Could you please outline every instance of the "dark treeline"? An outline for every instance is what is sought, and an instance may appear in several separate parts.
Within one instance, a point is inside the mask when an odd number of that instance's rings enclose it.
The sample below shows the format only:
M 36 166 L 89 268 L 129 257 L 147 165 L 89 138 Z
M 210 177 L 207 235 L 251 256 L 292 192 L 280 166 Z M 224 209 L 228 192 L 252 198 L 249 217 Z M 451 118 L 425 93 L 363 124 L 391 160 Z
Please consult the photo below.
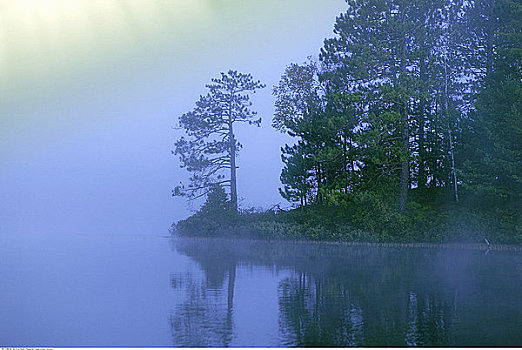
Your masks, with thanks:
M 356 239 L 393 240 L 444 240 L 450 238 L 445 231 L 454 230 L 453 239 L 481 240 L 487 234 L 502 242 L 522 242 L 522 66 L 522 0 L 463 1 L 457 0 L 367 0 L 348 2 L 348 10 L 336 19 L 333 38 L 326 39 L 318 60 L 288 66 L 273 92 L 276 98 L 273 127 L 296 138 L 296 143 L 282 148 L 283 171 L 281 195 L 299 209 L 284 213 L 251 215 L 250 220 L 270 231 L 304 229 L 306 238 Z M 233 217 L 235 222 L 247 227 L 248 219 Z M 190 226 L 188 222 L 181 222 L 181 228 Z

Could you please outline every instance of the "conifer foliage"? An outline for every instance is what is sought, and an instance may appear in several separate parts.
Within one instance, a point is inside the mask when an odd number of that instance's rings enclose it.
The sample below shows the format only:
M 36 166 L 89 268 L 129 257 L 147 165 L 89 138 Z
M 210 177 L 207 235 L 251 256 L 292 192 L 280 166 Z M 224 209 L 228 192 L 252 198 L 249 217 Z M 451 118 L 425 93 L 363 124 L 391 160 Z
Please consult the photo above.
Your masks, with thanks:
M 521 135 L 522 109 L 521 104 L 522 0 L 463 1 L 451 0 L 347 0 L 347 11 L 337 18 L 333 37 L 325 40 L 318 62 L 289 65 L 275 89 L 276 102 L 273 126 L 297 138 L 296 143 L 282 148 L 282 158 L 285 165 L 281 176 L 283 197 L 300 204 L 347 201 L 356 202 L 358 197 L 368 197 L 365 193 L 405 213 L 410 194 L 429 203 L 437 196 L 456 206 L 463 197 L 469 204 L 478 198 L 486 205 L 519 207 L 522 181 Z M 510 210 L 512 217 L 520 216 L 520 210 Z

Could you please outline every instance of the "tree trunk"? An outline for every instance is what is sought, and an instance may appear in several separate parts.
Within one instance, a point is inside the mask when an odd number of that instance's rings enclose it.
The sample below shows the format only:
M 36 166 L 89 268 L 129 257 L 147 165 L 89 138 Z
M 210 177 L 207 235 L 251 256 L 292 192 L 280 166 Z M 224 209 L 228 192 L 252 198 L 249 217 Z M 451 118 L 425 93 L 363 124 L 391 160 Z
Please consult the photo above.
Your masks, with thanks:
M 486 44 L 486 77 L 490 75 L 493 71 L 493 66 L 494 46 L 493 44 L 494 40 L 494 36 L 496 24 L 495 7 L 496 7 L 495 0 L 491 0 L 489 3 L 489 10 L 487 14 L 488 20 L 486 23 L 486 36 L 485 40 Z
M 228 123 L 229 131 L 230 153 L 229 152 L 230 160 L 230 194 L 231 204 L 233 212 L 237 212 L 238 208 L 237 189 L 236 168 L 236 144 L 235 137 L 233 131 L 233 123 L 232 102 L 234 95 L 232 92 L 231 99 L 229 105 L 229 116 Z
M 455 202 L 458 203 L 459 201 L 457 184 L 457 180 L 455 168 L 454 151 L 451 129 L 449 123 L 448 124 L 448 130 L 449 142 L 451 161 L 451 166 L 453 177 L 454 188 Z
M 401 135 L 402 143 L 403 159 L 401 162 L 400 195 L 400 206 L 399 206 L 401 213 L 405 210 L 407 199 L 409 184 L 409 129 L 408 122 L 407 103 L 407 99 L 404 92 L 402 92 L 404 95 L 402 99 L 401 114 L 401 119 L 402 131 Z M 406 35 L 403 38 L 403 45 L 401 61 L 401 76 L 406 76 Z
M 237 191 L 236 168 L 237 170 L 236 163 L 236 144 L 235 139 L 232 128 L 232 122 L 229 125 L 230 132 L 229 136 L 231 140 L 230 151 L 230 167 L 231 165 L 230 172 L 231 170 L 230 179 L 230 185 L 231 190 L 230 190 L 232 210 L 237 213 L 238 207 Z
M 321 193 L 322 185 L 322 176 L 321 172 L 320 163 L 317 163 L 316 168 L 316 174 L 318 186 L 317 196 L 316 198 L 318 203 L 322 203 L 322 197 Z
M 348 165 L 349 159 L 348 161 L 347 146 L 347 139 L 345 135 L 343 138 L 342 136 L 343 144 L 343 169 L 345 177 L 345 181 L 346 181 L 344 188 L 345 194 L 348 193 L 349 183 L 349 178 L 350 174 L 348 170 Z
M 408 116 L 406 110 L 406 106 L 404 106 L 401 114 L 402 132 L 402 149 L 404 158 L 401 162 L 401 177 L 400 200 L 400 211 L 403 212 L 406 206 L 407 198 L 409 183 L 409 160 L 408 162 L 409 154 L 409 139 Z
M 418 147 L 419 145 L 418 176 L 417 183 L 419 189 L 424 190 L 427 183 L 427 179 L 425 165 L 426 154 L 425 149 L 425 123 L 426 117 L 425 113 L 426 111 L 426 96 L 424 95 L 425 89 L 424 83 L 426 79 L 425 74 L 425 58 L 423 55 L 420 59 L 420 79 L 422 84 L 421 88 L 419 112 L 419 127 L 418 125 L 419 138 Z
M 445 81 L 445 98 L 444 103 L 445 115 L 447 122 L 448 133 L 449 143 L 449 153 L 451 161 L 451 170 L 453 177 L 454 188 L 455 202 L 458 203 L 459 201 L 457 184 L 457 180 L 455 168 L 454 152 L 453 147 L 453 143 L 451 129 L 450 125 L 449 108 L 449 104 L 448 81 L 447 62 L 446 60 L 444 69 Z

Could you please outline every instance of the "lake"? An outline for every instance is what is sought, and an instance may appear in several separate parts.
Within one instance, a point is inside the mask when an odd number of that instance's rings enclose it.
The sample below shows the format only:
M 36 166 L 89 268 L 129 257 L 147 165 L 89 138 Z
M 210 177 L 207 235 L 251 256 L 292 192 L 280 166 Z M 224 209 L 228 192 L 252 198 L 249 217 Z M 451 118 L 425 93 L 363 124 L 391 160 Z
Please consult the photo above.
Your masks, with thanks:
M 341 244 L 239 241 L 220 239 L 172 239 L 160 236 L 116 235 L 103 236 L 42 234 L 29 236 L 4 235 L 0 237 L 0 301 L 0 345 L 16 347 L 53 346 L 122 346 L 261 347 L 330 346 L 522 346 L 522 252 L 455 249 L 355 246 Z

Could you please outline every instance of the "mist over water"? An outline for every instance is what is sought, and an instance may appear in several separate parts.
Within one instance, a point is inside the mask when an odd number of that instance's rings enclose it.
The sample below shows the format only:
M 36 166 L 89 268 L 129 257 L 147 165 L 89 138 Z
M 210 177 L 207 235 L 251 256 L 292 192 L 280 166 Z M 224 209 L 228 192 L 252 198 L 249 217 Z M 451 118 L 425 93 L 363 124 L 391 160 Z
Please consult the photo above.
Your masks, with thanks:
M 104 238 L 70 234 L 51 238 L 39 236 L 2 238 L 0 274 L 2 308 L 0 312 L 0 339 L 3 346 L 336 346 L 397 346 L 522 345 L 520 330 L 522 326 L 522 260 L 519 252 L 457 250 L 414 248 L 384 248 L 315 243 L 254 242 L 250 241 L 170 239 L 152 235 L 109 235 Z
M 240 242 L 205 240 L 180 240 L 175 243 L 176 250 L 193 258 L 205 274 L 199 277 L 183 275 L 173 277 L 173 284 L 177 286 L 188 285 L 192 287 L 177 287 L 186 292 L 186 300 L 173 315 L 173 333 L 177 345 L 194 346 L 353 346 L 427 346 L 520 345 L 522 341 L 519 330 L 522 325 L 521 280 L 522 260 L 519 253 L 494 252 L 485 256 L 484 251 L 414 248 L 388 248 L 353 246 L 320 243 Z M 252 325 L 233 321 L 246 313 L 255 315 L 268 309 L 273 311 L 271 320 L 260 320 Z M 246 329 L 257 329 L 260 334 L 268 334 L 262 343 L 244 341 L 241 333 Z M 266 289 L 266 294 L 273 297 L 259 303 L 255 303 L 257 288 Z M 257 287 L 249 285 L 247 280 L 258 279 Z M 279 325 L 276 331 L 263 324 Z M 220 324 L 229 326 L 222 328 L 209 326 Z M 230 299 L 232 287 L 235 299 Z M 229 323 L 219 322 L 220 317 Z

